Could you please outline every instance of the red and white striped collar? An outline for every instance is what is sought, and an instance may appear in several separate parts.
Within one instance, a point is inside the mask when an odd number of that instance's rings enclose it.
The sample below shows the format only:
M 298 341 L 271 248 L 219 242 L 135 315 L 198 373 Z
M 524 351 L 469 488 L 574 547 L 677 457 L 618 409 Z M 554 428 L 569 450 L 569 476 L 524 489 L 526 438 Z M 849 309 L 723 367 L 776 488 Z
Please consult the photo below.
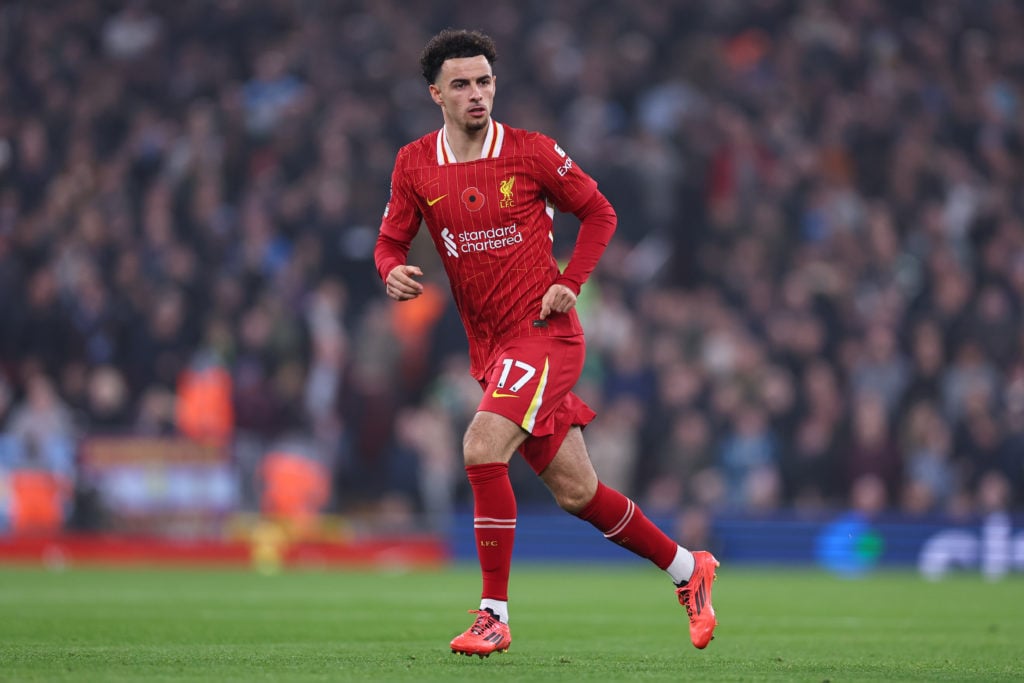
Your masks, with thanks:
M 505 135 L 504 126 L 492 118 L 483 143 L 480 159 L 496 158 L 500 155 Z M 446 130 L 443 125 L 436 137 L 437 164 L 441 165 L 457 163 L 455 156 L 449 144 Z

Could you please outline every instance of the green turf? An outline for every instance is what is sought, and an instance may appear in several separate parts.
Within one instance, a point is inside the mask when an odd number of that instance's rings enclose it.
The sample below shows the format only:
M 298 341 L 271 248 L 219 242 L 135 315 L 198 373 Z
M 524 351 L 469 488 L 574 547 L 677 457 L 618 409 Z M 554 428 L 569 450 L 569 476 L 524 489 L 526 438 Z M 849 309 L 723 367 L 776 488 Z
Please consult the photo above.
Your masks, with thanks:
M 911 573 L 878 574 L 862 580 L 845 580 L 814 572 L 721 568 L 714 598 L 720 621 L 716 640 L 703 652 L 689 645 L 684 615 L 661 572 L 646 567 L 612 568 L 539 567 L 517 566 L 512 585 L 513 649 L 485 660 L 452 655 L 447 641 L 471 622 L 464 610 L 475 606 L 478 579 L 472 567 L 408 574 L 294 571 L 270 577 L 244 571 L 0 568 L 0 681 L 469 681 L 750 681 L 773 680 L 800 681 L 992 681 L 1024 680 L 1024 581 L 1019 575 L 994 584 L 969 575 L 929 584 Z

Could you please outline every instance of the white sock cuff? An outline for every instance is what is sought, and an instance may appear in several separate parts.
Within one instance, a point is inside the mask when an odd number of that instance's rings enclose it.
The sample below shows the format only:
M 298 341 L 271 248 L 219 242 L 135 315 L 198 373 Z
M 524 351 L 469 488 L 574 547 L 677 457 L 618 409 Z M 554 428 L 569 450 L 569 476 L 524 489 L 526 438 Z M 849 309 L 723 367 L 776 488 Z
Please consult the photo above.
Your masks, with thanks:
M 673 560 L 665 570 L 669 575 L 674 583 L 679 584 L 689 580 L 692 576 L 695 566 L 694 558 L 691 552 L 678 545 L 676 554 Z
M 482 598 L 480 605 L 480 610 L 489 609 L 503 622 L 507 624 L 509 621 L 508 605 L 507 601 L 501 601 L 492 599 Z

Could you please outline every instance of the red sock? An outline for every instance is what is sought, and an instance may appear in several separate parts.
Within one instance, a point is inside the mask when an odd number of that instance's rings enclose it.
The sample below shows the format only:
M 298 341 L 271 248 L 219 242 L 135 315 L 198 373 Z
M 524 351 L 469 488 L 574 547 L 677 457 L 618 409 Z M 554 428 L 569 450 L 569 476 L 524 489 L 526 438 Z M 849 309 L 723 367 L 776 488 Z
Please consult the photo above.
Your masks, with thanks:
M 490 463 L 465 467 L 474 496 L 474 529 L 478 556 L 481 568 L 483 584 L 481 598 L 508 601 L 508 586 L 515 531 L 517 508 L 513 490 L 509 479 L 507 463 Z
M 677 549 L 677 544 L 649 520 L 634 502 L 619 492 L 599 482 L 597 490 L 592 499 L 577 516 L 590 523 L 603 533 L 606 538 L 651 561 L 661 569 L 666 569 L 674 559 Z

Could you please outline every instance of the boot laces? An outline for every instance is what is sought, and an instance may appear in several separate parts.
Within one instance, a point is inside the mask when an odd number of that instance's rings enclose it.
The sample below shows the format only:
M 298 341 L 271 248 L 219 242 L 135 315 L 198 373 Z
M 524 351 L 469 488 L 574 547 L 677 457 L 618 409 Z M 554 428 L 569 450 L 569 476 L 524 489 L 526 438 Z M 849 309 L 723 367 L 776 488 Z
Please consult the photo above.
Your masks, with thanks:
M 690 620 L 694 621 L 694 613 L 692 608 L 690 599 L 692 591 L 690 590 L 684 589 L 680 591 L 680 596 L 684 607 Z
M 497 621 L 496 617 L 491 613 L 485 610 L 470 610 L 470 614 L 475 612 L 478 615 L 476 621 L 470 629 L 470 632 L 476 635 L 481 635 L 486 631 L 493 626 L 494 622 Z

